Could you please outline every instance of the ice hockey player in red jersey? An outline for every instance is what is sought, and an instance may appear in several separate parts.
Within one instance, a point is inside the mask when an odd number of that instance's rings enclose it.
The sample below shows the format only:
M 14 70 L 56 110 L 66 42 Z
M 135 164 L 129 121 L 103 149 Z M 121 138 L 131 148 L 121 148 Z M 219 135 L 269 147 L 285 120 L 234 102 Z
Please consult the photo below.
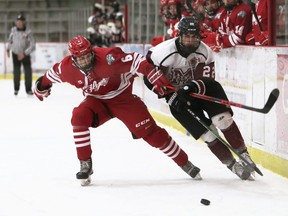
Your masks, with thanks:
M 214 18 L 214 22 L 215 22 L 219 25 L 215 32 L 205 32 L 201 35 L 204 37 L 202 41 L 207 44 L 213 44 L 216 46 L 220 46 L 224 48 L 232 47 L 237 45 L 246 44 L 245 40 L 246 36 L 252 29 L 252 15 L 251 8 L 245 3 L 241 0 L 223 0 L 224 6 L 223 11 L 222 9 L 216 14 Z
M 68 46 L 71 55 L 67 56 L 61 61 L 57 63 L 35 82 L 34 93 L 41 102 L 44 98 L 49 96 L 53 84 L 58 83 L 68 83 L 83 91 L 85 98 L 79 105 L 73 109 L 71 121 L 73 128 L 73 134 L 78 158 L 80 161 L 80 171 L 76 174 L 76 178 L 80 180 L 82 186 L 88 185 L 91 181 L 90 175 L 93 175 L 92 162 L 92 150 L 90 140 L 90 133 L 89 128 L 97 128 L 112 118 L 116 118 L 122 121 L 130 131 L 135 139 L 141 138 L 147 142 L 151 146 L 159 149 L 169 157 L 189 175 L 195 179 L 201 179 L 200 169 L 192 164 L 188 159 L 187 155 L 168 134 L 165 129 L 161 128 L 157 125 L 148 111 L 146 106 L 138 96 L 132 94 L 132 86 L 134 78 L 140 74 L 146 75 L 156 89 L 161 91 L 161 85 L 167 85 L 167 79 L 162 74 L 161 70 L 157 70 L 147 62 L 144 56 L 136 53 L 125 53 L 119 48 L 93 48 L 89 41 L 84 36 L 79 36 L 70 40 Z
M 219 82 L 215 81 L 214 62 L 213 52 L 206 44 L 201 41 L 200 29 L 200 25 L 197 19 L 193 17 L 183 17 L 178 24 L 179 36 L 175 38 L 165 41 L 149 50 L 146 57 L 150 63 L 160 68 L 168 79 L 173 87 L 180 90 L 173 93 L 167 92 L 164 96 L 170 107 L 171 113 L 181 124 L 196 140 L 200 138 L 207 143 L 208 147 L 215 156 L 234 173 L 243 180 L 254 180 L 254 171 L 249 168 L 241 161 L 236 161 L 228 148 L 216 137 L 212 131 L 208 130 L 201 124 L 189 113 L 188 109 L 192 110 L 201 120 L 215 132 L 219 130 L 223 133 L 226 139 L 231 146 L 248 161 L 253 164 L 242 136 L 235 121 L 233 119 L 233 112 L 231 108 L 222 105 L 199 99 L 190 96 L 189 93 L 197 93 L 228 100 L 227 96 L 223 88 Z M 145 80 L 146 85 L 149 87 L 149 80 Z
M 252 4 L 251 2 L 252 7 L 255 7 L 256 14 L 259 21 L 259 24 L 257 21 L 254 14 L 252 20 L 252 30 L 246 37 L 246 42 L 247 44 L 265 46 L 269 44 L 268 24 L 268 1 L 266 0 L 254 0 Z M 260 27 L 259 25 L 261 25 L 261 29 Z

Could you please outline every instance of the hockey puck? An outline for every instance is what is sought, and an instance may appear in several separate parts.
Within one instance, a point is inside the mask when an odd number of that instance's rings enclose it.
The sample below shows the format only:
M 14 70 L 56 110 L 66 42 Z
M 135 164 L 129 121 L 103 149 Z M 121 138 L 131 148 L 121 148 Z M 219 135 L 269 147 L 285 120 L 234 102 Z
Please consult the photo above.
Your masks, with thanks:
M 210 205 L 210 201 L 206 199 L 201 199 L 201 201 L 200 202 L 204 205 Z

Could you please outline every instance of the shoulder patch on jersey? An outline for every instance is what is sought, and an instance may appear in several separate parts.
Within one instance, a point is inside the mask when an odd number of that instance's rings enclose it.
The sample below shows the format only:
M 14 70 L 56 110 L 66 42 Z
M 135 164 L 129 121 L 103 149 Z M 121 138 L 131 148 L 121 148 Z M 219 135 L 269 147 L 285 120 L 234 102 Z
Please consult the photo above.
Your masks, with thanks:
M 221 16 L 222 13 L 220 12 L 221 13 L 217 13 L 214 18 L 215 19 L 219 20 Z
M 240 17 L 244 18 L 246 15 L 246 11 L 245 11 L 241 10 L 243 11 L 238 12 L 237 16 Z
M 113 54 L 107 54 L 106 56 L 106 60 L 109 66 L 110 65 L 115 61 L 115 58 L 111 55 Z

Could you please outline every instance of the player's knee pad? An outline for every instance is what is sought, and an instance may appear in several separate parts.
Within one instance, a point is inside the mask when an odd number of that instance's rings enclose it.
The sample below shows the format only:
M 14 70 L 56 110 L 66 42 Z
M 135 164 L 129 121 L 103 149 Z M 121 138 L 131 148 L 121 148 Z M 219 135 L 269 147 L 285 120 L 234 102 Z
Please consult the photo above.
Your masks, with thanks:
M 210 142 L 214 141 L 217 137 L 209 130 L 207 131 L 203 134 L 202 134 L 200 138 L 205 142 L 208 143 L 212 143 Z M 210 124 L 210 127 L 214 132 L 218 134 L 217 128 L 212 124 L 211 126 Z
M 171 139 L 169 135 L 168 135 L 167 131 L 160 127 L 156 125 L 153 130 L 149 131 L 151 132 L 145 136 L 142 137 L 144 140 L 152 146 L 158 148 L 159 148 L 165 144 L 165 143 L 169 141 L 168 139 L 172 140 Z
M 226 129 L 233 123 L 233 119 L 232 116 L 230 112 L 226 112 L 219 114 L 212 117 L 211 119 L 214 125 L 221 130 L 225 130 Z
M 98 125 L 98 115 L 88 108 L 79 106 L 73 109 L 71 121 L 72 126 L 90 127 L 97 127 Z

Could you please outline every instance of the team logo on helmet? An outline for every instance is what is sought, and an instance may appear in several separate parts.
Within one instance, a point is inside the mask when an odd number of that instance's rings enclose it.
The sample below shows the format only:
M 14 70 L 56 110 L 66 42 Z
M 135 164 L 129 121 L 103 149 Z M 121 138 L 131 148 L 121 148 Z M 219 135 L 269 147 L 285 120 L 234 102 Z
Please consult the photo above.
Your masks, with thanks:
M 199 35 L 200 31 L 200 26 L 198 20 L 194 17 L 183 17 L 180 21 L 178 27 L 179 33 L 180 35 L 185 34 L 189 34 L 189 33 L 197 35 Z

